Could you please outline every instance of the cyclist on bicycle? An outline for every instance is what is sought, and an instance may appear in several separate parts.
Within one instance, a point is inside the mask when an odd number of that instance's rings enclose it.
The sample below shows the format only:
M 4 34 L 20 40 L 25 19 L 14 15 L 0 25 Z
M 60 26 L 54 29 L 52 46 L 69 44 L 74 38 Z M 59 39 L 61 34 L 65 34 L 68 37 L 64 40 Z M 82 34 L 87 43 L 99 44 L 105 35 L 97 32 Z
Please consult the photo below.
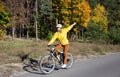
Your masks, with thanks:
M 66 28 L 63 28 L 62 30 L 62 25 L 61 24 L 57 24 L 56 28 L 57 26 L 57 31 L 52 38 L 48 44 L 48 46 L 52 44 L 53 44 L 53 42 L 57 39 L 58 39 L 60 43 L 55 47 L 55 49 L 59 54 L 60 52 L 60 50 L 63 46 L 64 60 L 63 65 L 60 67 L 65 68 L 66 68 L 67 58 L 67 54 L 69 47 L 69 42 L 67 38 L 67 32 L 68 32 L 72 29 L 75 24 L 76 26 L 76 23 L 75 23 L 71 25 Z

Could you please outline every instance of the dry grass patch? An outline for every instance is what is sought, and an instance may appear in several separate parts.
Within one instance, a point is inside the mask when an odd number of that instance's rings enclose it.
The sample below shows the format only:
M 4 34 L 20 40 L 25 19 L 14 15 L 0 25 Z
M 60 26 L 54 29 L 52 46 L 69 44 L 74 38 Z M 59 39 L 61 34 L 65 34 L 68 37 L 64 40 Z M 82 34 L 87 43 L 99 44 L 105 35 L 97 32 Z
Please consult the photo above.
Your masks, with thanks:
M 71 44 L 71 48 L 70 49 L 75 56 L 79 56 L 81 58 L 89 58 L 98 56 L 102 55 L 106 55 L 112 53 L 120 52 L 120 45 L 116 45 L 106 44 L 102 44 L 88 43 L 83 43 L 75 42 L 71 42 L 70 46 Z

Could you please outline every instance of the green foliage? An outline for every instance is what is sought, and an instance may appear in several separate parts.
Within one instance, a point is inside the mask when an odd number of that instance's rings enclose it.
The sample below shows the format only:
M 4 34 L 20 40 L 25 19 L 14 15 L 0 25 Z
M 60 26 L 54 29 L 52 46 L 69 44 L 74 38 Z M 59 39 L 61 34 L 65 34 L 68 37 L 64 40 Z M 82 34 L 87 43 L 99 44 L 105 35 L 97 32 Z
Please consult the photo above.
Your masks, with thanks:
M 46 24 L 40 24 L 42 25 L 38 25 L 38 34 L 40 39 L 43 39 L 48 37 L 46 36 L 48 31 L 47 26 Z
M 106 43 L 119 44 L 120 44 L 120 28 L 115 27 L 111 27 L 109 31 L 107 33 L 103 31 L 105 30 L 100 29 L 100 26 L 96 25 L 93 26 L 92 22 L 93 21 L 89 22 L 89 26 L 90 25 L 87 29 L 85 33 L 84 34 L 86 35 L 84 35 L 86 39 L 93 42 Z
M 1 30 L 0 31 L 0 40 L 2 40 L 4 35 L 5 31 Z
M 50 31 L 47 36 L 48 37 L 46 38 L 50 40 L 53 36 L 53 32 Z
M 0 41 L 2 39 L 5 33 L 5 30 L 8 25 L 9 22 L 10 24 L 10 20 L 9 15 L 5 10 L 3 5 L 1 1 L 0 2 Z
M 120 28 L 120 7 L 119 9 L 120 5 L 120 3 L 119 5 L 120 1 L 118 0 L 106 0 L 99 2 L 104 6 L 106 6 L 108 13 L 109 26 L 110 25 L 112 25 L 113 27 L 113 25 L 118 27 L 119 26 Z
M 54 18 L 54 13 L 51 11 L 53 11 L 52 6 L 52 1 L 50 0 L 38 0 L 38 5 L 39 3 L 38 7 L 39 5 L 38 10 L 38 36 L 40 39 L 44 39 L 47 38 L 47 35 L 50 30 L 49 28 L 51 27 L 49 26 L 53 27 L 51 26 L 53 21 L 52 21 Z
M 8 25 L 7 25 L 10 21 L 9 15 L 5 10 L 4 6 L 1 1 L 1 0 L 0 1 L 0 29 L 2 29 L 2 30 L 6 28 Z
M 10 21 L 9 14 L 7 12 L 3 11 L 4 12 L 0 12 L 0 29 L 5 29 L 8 25 L 6 24 L 10 23 Z
M 99 42 L 103 43 L 107 42 L 108 38 L 108 34 L 104 32 L 104 29 L 100 29 L 101 27 L 97 25 L 93 25 L 92 20 L 89 24 L 89 25 L 86 31 L 84 37 L 85 35 L 87 39 L 94 42 Z
M 88 24 L 88 27 L 86 29 L 88 30 L 86 31 L 84 36 L 86 36 L 86 38 L 92 41 L 105 43 L 106 41 L 107 43 L 108 37 L 108 24 L 107 13 L 104 6 L 103 6 L 99 4 L 97 5 L 96 6 L 92 11 L 91 19 Z
M 39 6 L 39 14 L 40 12 L 39 16 L 42 17 L 46 16 L 46 18 L 51 19 L 53 18 L 54 14 L 52 12 L 53 8 L 52 10 L 52 1 L 48 0 L 39 0 L 40 5 Z
M 120 44 L 120 28 L 112 27 L 109 32 L 109 39 L 111 43 L 116 44 Z
M 91 7 L 93 9 L 96 7 L 99 2 L 99 0 L 88 0 Z

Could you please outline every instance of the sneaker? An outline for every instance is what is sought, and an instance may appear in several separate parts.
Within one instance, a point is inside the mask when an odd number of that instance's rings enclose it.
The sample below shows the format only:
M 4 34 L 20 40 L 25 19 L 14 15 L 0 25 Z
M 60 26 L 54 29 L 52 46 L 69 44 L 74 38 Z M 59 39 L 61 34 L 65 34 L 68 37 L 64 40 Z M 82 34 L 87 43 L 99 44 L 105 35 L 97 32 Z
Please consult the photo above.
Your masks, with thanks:
M 66 64 L 64 64 L 60 67 L 65 68 L 66 68 Z

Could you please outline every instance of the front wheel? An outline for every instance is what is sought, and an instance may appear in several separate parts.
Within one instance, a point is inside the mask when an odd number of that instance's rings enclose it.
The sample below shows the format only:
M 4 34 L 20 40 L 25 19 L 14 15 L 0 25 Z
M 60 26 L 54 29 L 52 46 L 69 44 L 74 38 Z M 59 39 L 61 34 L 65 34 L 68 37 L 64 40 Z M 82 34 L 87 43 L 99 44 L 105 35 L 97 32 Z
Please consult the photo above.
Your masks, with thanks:
M 39 63 L 39 67 L 42 73 L 43 72 L 45 74 L 49 74 L 50 73 L 54 70 L 55 66 L 55 62 L 54 58 L 50 55 L 45 55 L 47 56 L 43 56 L 41 59 Z
M 68 51 L 67 58 L 67 63 L 66 68 L 68 69 L 72 67 L 74 60 L 73 55 L 69 52 Z

